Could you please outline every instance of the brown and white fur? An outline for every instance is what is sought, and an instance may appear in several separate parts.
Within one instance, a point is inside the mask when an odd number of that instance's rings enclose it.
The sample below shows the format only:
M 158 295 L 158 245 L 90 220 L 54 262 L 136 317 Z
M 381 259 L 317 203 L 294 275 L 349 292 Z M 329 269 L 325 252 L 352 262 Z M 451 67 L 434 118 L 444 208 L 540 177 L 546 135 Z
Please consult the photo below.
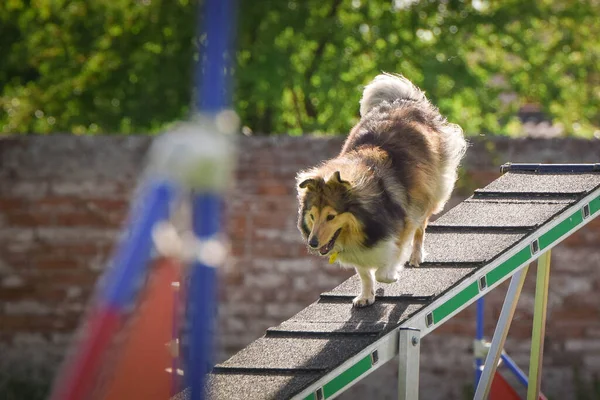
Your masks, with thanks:
M 424 261 L 424 234 L 430 216 L 440 212 L 451 195 L 457 176 L 457 169 L 467 147 L 460 127 L 447 121 L 416 86 L 400 75 L 381 74 L 365 87 L 360 104 L 361 120 L 351 131 L 339 155 L 313 168 L 297 174 L 299 210 L 298 227 L 311 250 L 323 256 L 339 253 L 337 258 L 342 265 L 355 268 L 362 281 L 362 291 L 353 301 L 354 307 L 368 306 L 375 301 L 374 279 L 385 284 L 398 280 L 398 272 L 406 262 L 415 267 Z

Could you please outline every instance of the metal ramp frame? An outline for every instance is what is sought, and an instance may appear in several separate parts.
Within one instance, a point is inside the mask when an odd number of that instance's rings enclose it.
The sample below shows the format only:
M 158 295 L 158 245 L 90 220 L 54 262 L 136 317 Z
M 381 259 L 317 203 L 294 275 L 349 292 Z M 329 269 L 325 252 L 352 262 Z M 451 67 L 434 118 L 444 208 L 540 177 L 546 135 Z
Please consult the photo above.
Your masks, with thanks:
M 549 264 L 549 250 L 600 214 L 600 164 L 557 165 L 525 164 L 505 164 L 502 176 L 452 209 L 428 227 L 425 242 L 427 254 L 425 263 L 420 268 L 404 268 L 397 283 L 378 286 L 376 303 L 368 308 L 354 309 L 351 300 L 359 291 L 360 280 L 355 275 L 332 290 L 321 295 L 320 299 L 280 325 L 268 329 L 266 334 L 226 361 L 214 367 L 208 381 L 208 398 L 216 400 L 257 399 L 290 399 L 313 400 L 332 399 L 400 353 L 399 399 L 418 398 L 418 361 L 420 340 L 456 314 L 543 255 Z M 185 391 L 176 398 L 188 398 Z

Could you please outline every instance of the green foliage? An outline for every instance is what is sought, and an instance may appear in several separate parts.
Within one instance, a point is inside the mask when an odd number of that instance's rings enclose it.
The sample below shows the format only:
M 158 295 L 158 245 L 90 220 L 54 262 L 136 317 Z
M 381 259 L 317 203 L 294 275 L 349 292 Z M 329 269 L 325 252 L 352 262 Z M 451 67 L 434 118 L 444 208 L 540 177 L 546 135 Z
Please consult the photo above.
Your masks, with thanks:
M 51 386 L 51 378 L 46 371 L 33 370 L 29 376 L 22 373 L 16 373 L 13 371 L 3 371 L 0 375 L 0 398 L 3 400 L 43 400 L 48 397 Z
M 535 2 L 474 0 L 239 0 L 235 105 L 244 124 L 257 133 L 345 133 L 357 121 L 361 87 L 381 71 L 400 72 L 421 86 L 452 122 L 460 123 L 467 133 L 492 133 L 515 134 L 520 128 L 514 113 L 524 103 L 536 103 L 569 133 L 588 137 L 600 127 L 600 24 L 595 23 L 600 15 L 598 0 L 540 0 Z M 5 0 L 0 5 L 0 94 L 0 132 L 35 132 L 113 133 L 156 132 L 166 124 L 186 115 L 190 100 L 196 1 L 192 0 Z
M 193 51 L 192 41 L 195 28 L 195 6 L 187 0 L 90 0 L 5 0 L 0 3 L 0 45 L 3 55 L 0 60 L 0 131 L 24 133 L 72 132 L 77 134 L 86 133 L 126 133 L 158 130 L 164 123 L 184 116 L 190 97 L 190 79 Z
M 469 133 L 511 133 L 515 128 L 515 112 L 521 103 L 531 102 L 540 103 L 545 111 L 570 132 L 580 130 L 591 134 L 591 126 L 600 127 L 600 74 L 597 66 L 600 60 L 600 25 L 595 23 L 600 13 L 597 1 L 581 1 L 576 4 L 568 0 L 525 2 L 515 0 L 496 2 L 481 0 L 472 2 L 411 0 L 379 1 L 351 0 L 293 0 L 285 1 L 243 2 L 240 42 L 237 102 L 243 121 L 256 130 L 264 132 L 345 132 L 358 117 L 358 103 L 362 86 L 380 71 L 400 72 L 418 84 L 451 120 L 460 124 Z M 515 92 L 517 100 L 507 104 L 500 102 L 501 95 Z
M 575 391 L 575 398 L 578 400 L 592 400 L 600 398 L 600 380 L 596 374 L 588 375 L 587 378 L 583 376 L 581 367 L 575 367 L 573 376 Z

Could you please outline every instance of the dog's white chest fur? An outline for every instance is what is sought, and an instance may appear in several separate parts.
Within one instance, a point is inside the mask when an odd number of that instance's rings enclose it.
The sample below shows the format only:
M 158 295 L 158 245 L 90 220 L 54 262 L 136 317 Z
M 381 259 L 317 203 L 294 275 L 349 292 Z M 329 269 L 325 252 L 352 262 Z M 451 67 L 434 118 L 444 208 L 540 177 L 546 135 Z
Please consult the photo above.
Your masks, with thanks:
M 396 245 L 396 240 L 392 238 L 382 242 L 370 249 L 362 249 L 358 248 L 354 249 L 344 249 L 344 251 L 340 252 L 338 258 L 342 265 L 349 267 L 369 268 L 376 269 L 380 267 L 384 267 L 398 262 L 398 248 Z

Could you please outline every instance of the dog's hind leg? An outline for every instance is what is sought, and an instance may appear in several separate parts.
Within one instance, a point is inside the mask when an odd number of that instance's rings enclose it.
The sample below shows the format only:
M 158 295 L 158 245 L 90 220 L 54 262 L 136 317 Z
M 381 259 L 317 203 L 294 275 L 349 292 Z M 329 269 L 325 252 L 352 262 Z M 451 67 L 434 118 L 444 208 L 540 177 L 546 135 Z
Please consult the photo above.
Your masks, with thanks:
M 418 226 L 409 221 L 405 221 L 404 227 L 400 235 L 396 241 L 397 253 L 396 251 L 397 257 L 386 265 L 378 268 L 376 271 L 375 276 L 377 281 L 383 283 L 392 283 L 397 281 L 399 276 L 398 272 L 402 269 L 409 258 L 412 243 L 417 227 Z
M 375 299 L 374 283 L 373 274 L 373 270 L 366 268 L 358 268 L 357 266 L 356 270 L 361 280 L 361 294 L 353 299 L 353 305 L 356 307 L 363 307 L 368 306 L 374 303 Z
M 415 231 L 413 244 L 412 251 L 409 262 L 409 266 L 418 267 L 424 260 L 425 254 L 424 245 L 424 241 L 425 231 L 428 223 L 429 215 L 420 226 Z

